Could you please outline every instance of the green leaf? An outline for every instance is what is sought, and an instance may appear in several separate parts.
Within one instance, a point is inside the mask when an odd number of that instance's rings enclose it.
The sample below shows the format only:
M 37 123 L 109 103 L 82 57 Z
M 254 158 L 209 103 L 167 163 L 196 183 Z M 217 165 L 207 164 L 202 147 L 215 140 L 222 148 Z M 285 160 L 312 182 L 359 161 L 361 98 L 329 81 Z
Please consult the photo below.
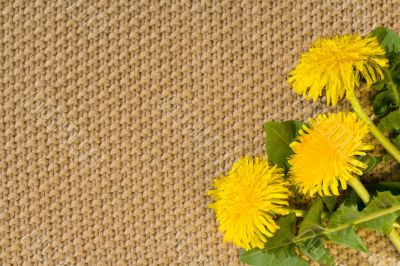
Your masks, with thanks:
M 395 106 L 396 101 L 392 91 L 390 90 L 384 90 L 376 95 L 373 101 L 373 110 L 376 115 L 381 116 L 385 115 L 390 109 L 390 108 Z
M 321 198 L 316 198 L 314 201 L 307 214 L 304 218 L 300 226 L 299 231 L 298 238 L 307 237 L 311 238 L 306 240 L 298 244 L 301 251 L 306 255 L 324 265 L 335 265 L 334 261 L 328 251 L 324 248 L 322 238 L 321 240 L 320 234 L 324 229 L 321 224 L 321 215 L 323 211 L 323 202 Z
M 376 196 L 372 198 L 372 199 L 363 210 L 361 213 L 365 215 L 381 210 L 392 207 L 396 205 L 400 204 L 400 196 L 393 196 L 390 192 L 386 191 L 384 192 L 378 192 Z M 372 229 L 381 234 L 388 234 L 393 227 L 393 223 L 400 215 L 400 210 L 398 211 L 392 212 L 385 215 L 380 216 L 374 219 L 359 224 L 357 227 L 358 228 Z
M 301 236 L 318 233 L 322 231 L 324 229 L 321 225 L 321 215 L 323 211 L 323 204 L 322 200 L 318 196 L 314 201 L 312 205 L 300 225 L 299 232 L 299 236 Z
M 372 33 L 372 35 L 377 37 L 378 40 L 382 47 L 386 48 L 385 49 L 388 53 L 395 52 L 399 52 L 400 50 L 400 39 L 396 32 L 393 31 L 389 29 L 382 27 L 377 27 Z
M 326 237 L 330 240 L 339 244 L 342 244 L 351 248 L 364 252 L 368 252 L 367 248 L 359 236 L 354 232 L 354 226 L 351 226 L 339 231 L 330 234 L 326 234 Z M 356 205 L 348 206 L 342 204 L 332 215 L 328 221 L 327 228 L 333 228 L 341 225 L 346 223 L 351 220 L 359 218 L 361 214 L 357 209 Z
M 303 265 L 308 265 L 305 261 L 296 254 L 294 250 L 294 245 L 292 241 L 295 235 L 296 229 L 296 217 L 294 213 L 291 213 L 288 215 L 280 218 L 277 223 L 281 227 L 275 233 L 273 237 L 267 239 L 266 247 L 263 249 L 257 249 L 249 251 L 245 251 L 241 252 L 240 257 L 241 261 L 250 265 L 284 265 L 288 266 Z
M 397 135 L 393 137 L 392 138 L 392 143 L 398 148 L 400 148 L 400 134 Z
M 346 193 L 345 196 L 343 203 L 343 204 L 347 206 L 351 206 L 353 205 L 357 206 L 360 201 L 361 201 L 356 192 L 350 187 L 348 187 L 347 191 L 344 193 Z
M 244 253 L 240 254 L 240 261 L 245 263 L 249 265 L 260 266 L 266 266 L 271 265 L 278 266 L 276 265 L 289 266 L 306 266 L 309 264 L 296 254 L 293 249 L 286 252 L 282 251 L 275 253 L 267 253 L 262 251 L 250 253 Z
M 300 129 L 303 123 L 298 121 L 284 121 L 282 122 L 268 122 L 264 124 L 264 128 L 266 133 L 266 149 L 268 157 L 272 164 L 276 164 L 286 170 L 290 167 L 288 163 L 288 157 L 292 155 L 293 152 L 289 145 L 296 138 L 298 130 Z
M 386 162 L 392 161 L 395 159 L 388 153 L 386 153 L 383 157 L 383 161 Z
M 388 115 L 381 119 L 381 120 L 378 125 L 379 129 L 382 131 L 391 133 L 395 131 L 399 131 L 400 129 L 400 110 L 396 110 L 388 114 Z
M 281 248 L 281 247 L 292 243 L 292 241 L 296 233 L 296 217 L 295 213 L 290 213 L 289 215 L 281 217 L 277 222 L 280 228 L 275 232 L 273 237 L 268 239 L 267 241 L 266 248 L 267 250 L 272 252 L 276 249 Z
M 391 137 L 391 141 L 397 149 L 400 149 L 400 134 L 396 134 L 398 135 L 395 135 Z M 386 153 L 383 158 L 383 159 L 385 162 L 388 161 L 394 160 L 394 159 L 391 154 L 387 153 Z
M 332 213 L 336 205 L 337 197 L 335 196 L 324 196 L 326 197 L 321 197 L 321 198 L 323 202 L 327 207 L 331 213 Z
M 393 31 L 388 29 L 386 34 L 382 41 L 380 42 L 381 44 L 389 53 L 394 52 L 400 52 L 400 39 L 396 32 Z
M 323 244 L 323 240 L 320 238 L 314 238 L 303 242 L 299 245 L 300 250 L 307 256 L 323 265 L 333 266 L 335 263 L 333 258 L 328 251 L 324 248 Z
M 363 156 L 357 159 L 360 161 L 366 164 L 367 164 L 368 167 L 363 172 L 364 175 L 370 173 L 382 160 L 382 158 L 378 157 L 371 156 L 367 155 L 368 156 Z
M 379 43 L 383 42 L 382 41 L 385 37 L 387 33 L 387 31 L 388 29 L 384 27 L 380 26 L 379 26 L 372 31 L 372 35 L 376 37 L 377 38 Z
M 390 66 L 391 71 L 392 69 L 400 64 L 400 53 L 391 53 L 388 57 L 389 59 L 389 63 L 391 67 Z

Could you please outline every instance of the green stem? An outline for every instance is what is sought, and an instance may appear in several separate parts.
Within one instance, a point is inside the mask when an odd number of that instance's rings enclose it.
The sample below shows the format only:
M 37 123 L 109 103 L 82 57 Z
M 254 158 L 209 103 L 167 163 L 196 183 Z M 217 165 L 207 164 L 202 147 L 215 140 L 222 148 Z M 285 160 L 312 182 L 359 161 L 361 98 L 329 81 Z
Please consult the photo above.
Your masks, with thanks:
M 370 200 L 370 196 L 364 185 L 359 181 L 357 177 L 354 177 L 348 181 L 349 184 L 355 191 L 365 204 L 367 204 Z M 393 228 L 388 235 L 389 238 L 399 253 L 400 251 L 400 237 L 395 228 Z M 393 225 L 393 226 L 397 225 L 396 221 Z
M 354 95 L 350 101 L 350 102 L 355 112 L 359 117 L 362 120 L 369 126 L 370 131 L 381 144 L 387 151 L 396 161 L 400 163 L 400 151 L 391 143 L 389 139 L 385 137 L 382 133 L 369 118 L 361 106 L 357 98 Z M 361 182 L 357 178 L 353 178 L 353 179 L 349 181 L 349 185 L 353 187 L 353 188 L 363 201 L 365 204 L 369 202 L 370 198 L 369 194 Z M 396 230 L 395 231 L 394 227 L 388 235 L 389 238 L 398 251 L 400 253 L 400 237 Z M 396 88 L 396 101 L 399 102 Z M 394 223 L 394 226 L 398 224 Z M 390 89 L 395 89 L 394 87 Z
M 295 209 L 289 208 L 285 208 L 283 209 L 287 212 L 286 215 L 292 212 L 295 213 L 296 217 L 304 217 L 306 216 L 308 211 L 307 210 Z M 328 213 L 324 211 L 321 215 L 321 219 L 327 219 L 329 215 L 328 214 Z
M 395 229 L 394 227 L 388 235 L 389 238 L 397 250 L 399 253 L 400 251 L 400 237 L 396 230 Z
M 399 204 L 386 209 L 381 210 L 379 211 L 373 212 L 364 216 L 353 220 L 349 222 L 333 228 L 328 228 L 325 230 L 320 233 L 325 235 L 335 233 L 345 229 L 351 226 L 367 222 L 380 217 L 400 210 L 400 204 Z M 301 242 L 305 240 L 310 239 L 315 237 L 315 235 L 313 236 L 309 236 L 296 238 L 293 242 Z M 395 240 L 399 242 L 400 238 L 399 238 Z
M 294 239 L 292 243 L 299 243 L 320 236 L 335 233 L 345 229 L 352 226 L 367 222 L 374 219 L 387 215 L 391 213 L 398 212 L 400 209 L 400 204 L 391 207 L 370 213 L 364 216 L 350 221 L 337 227 L 332 228 L 328 228 L 318 233 L 311 235 L 307 235 L 298 237 Z M 392 241 L 394 245 L 400 253 L 400 238 L 396 231 L 393 229 L 389 235 L 389 237 Z M 280 247 L 276 246 L 270 249 L 266 249 L 266 251 L 269 251 Z
M 375 212 L 360 218 L 353 221 L 331 229 L 329 228 L 320 234 L 327 234 L 337 232 L 353 225 L 359 224 L 379 217 L 395 211 L 400 210 L 400 205 L 390 208 Z M 358 178 L 354 178 L 349 181 L 349 184 L 356 192 L 366 205 L 370 199 L 370 195 Z M 394 227 L 388 235 L 389 238 L 399 253 L 400 251 L 400 237 L 395 228 L 400 226 L 396 222 L 392 225 Z M 308 211 L 299 209 L 286 208 L 284 209 L 288 214 L 293 211 L 297 217 L 305 217 Z M 306 238 L 296 238 L 294 242 L 300 242 L 307 239 L 312 237 Z M 328 214 L 324 211 L 321 216 L 322 219 L 327 218 Z
M 358 100 L 354 95 L 353 97 L 350 101 L 355 112 L 359 117 L 362 120 L 369 126 L 370 131 L 381 144 L 387 151 L 396 161 L 400 163 L 400 151 L 388 140 L 374 124 L 369 118 L 362 108 Z
M 396 87 L 395 83 L 391 82 L 390 81 L 389 86 L 392 91 L 392 94 L 394 97 L 395 106 L 399 106 L 400 104 L 400 99 L 399 95 L 397 91 L 397 85 Z
M 305 216 L 307 212 L 306 210 L 296 209 L 288 208 L 284 208 L 284 209 L 287 213 L 285 214 L 289 214 L 290 212 L 294 212 L 297 218 L 298 217 L 303 217 Z
M 370 200 L 370 196 L 368 192 L 364 186 L 359 180 L 357 177 L 354 177 L 348 181 L 348 184 L 354 189 L 357 194 L 362 200 L 366 205 Z

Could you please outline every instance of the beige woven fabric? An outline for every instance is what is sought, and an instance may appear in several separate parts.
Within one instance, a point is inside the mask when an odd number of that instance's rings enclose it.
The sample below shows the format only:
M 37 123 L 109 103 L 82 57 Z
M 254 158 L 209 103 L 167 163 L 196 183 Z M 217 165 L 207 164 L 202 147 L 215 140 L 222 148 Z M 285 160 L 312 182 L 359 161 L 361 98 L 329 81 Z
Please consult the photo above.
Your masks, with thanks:
M 287 74 L 306 47 L 319 36 L 353 32 L 365 34 L 374 26 L 382 24 L 400 31 L 397 1 L 325 1 L 321 0 L 269 1 L 126 1 L 0 1 L 0 255 L 0 265 L 238 265 L 238 251 L 234 246 L 222 243 L 212 211 L 206 208 L 210 200 L 206 195 L 210 182 L 224 172 L 241 155 L 264 155 L 263 121 L 289 119 L 303 119 L 324 109 L 323 104 L 306 102 L 292 92 L 286 82 Z M 331 245 L 331 251 L 341 265 L 399 265 L 400 258 L 387 240 L 374 234 L 361 232 L 372 253 L 368 255 Z

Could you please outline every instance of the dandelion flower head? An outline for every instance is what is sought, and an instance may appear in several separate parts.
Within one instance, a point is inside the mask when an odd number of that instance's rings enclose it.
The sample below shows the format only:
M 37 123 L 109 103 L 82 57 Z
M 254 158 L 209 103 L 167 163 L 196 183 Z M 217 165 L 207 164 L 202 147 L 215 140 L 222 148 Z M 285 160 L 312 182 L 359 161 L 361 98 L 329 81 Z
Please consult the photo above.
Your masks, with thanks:
M 340 113 L 324 114 L 318 115 L 317 118 L 309 120 L 308 126 L 303 126 L 303 129 L 299 131 L 300 136 L 291 144 L 294 154 L 289 160 L 289 164 L 292 166 L 290 170 L 290 178 L 303 194 L 309 193 L 312 196 L 317 193 L 322 196 L 339 195 L 339 185 L 344 191 L 347 187 L 347 181 L 363 173 L 363 170 L 367 168 L 366 164 L 358 160 L 356 156 L 365 156 L 367 150 L 371 150 L 373 146 L 364 143 L 363 140 L 368 133 L 368 128 L 366 124 L 358 119 L 355 113 L 350 113 L 338 112 Z
M 353 98 L 355 88 L 360 86 L 360 81 L 365 80 L 368 86 L 379 80 L 384 78 L 384 69 L 388 64 L 384 49 L 380 45 L 376 37 L 371 36 L 363 37 L 356 35 L 346 35 L 330 38 L 319 38 L 308 51 L 301 56 L 299 63 L 290 73 L 289 82 L 297 93 L 305 96 L 307 100 L 315 100 L 322 95 L 324 89 L 326 92 L 327 103 L 334 105 L 346 94 L 346 98 L 349 99 Z
M 243 157 L 239 161 L 235 162 L 226 175 L 214 180 L 213 185 L 214 189 L 208 192 L 211 197 L 214 201 L 210 206 L 214 211 L 219 225 L 219 229 L 224 235 L 224 242 L 232 242 L 239 247 L 248 250 L 258 247 L 263 248 L 267 238 L 273 236 L 274 232 L 279 228 L 274 219 L 278 215 L 288 214 L 284 207 L 288 205 L 289 190 L 287 181 L 283 177 L 283 173 L 281 169 L 275 166 L 271 166 L 265 158 L 257 158 Z

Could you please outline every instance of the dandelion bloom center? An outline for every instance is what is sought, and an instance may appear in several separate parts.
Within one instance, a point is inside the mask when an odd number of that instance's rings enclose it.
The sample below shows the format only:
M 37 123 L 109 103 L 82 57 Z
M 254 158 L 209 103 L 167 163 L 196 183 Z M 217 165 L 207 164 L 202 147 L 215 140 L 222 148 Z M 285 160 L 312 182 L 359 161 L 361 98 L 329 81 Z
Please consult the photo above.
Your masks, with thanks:
M 289 82 L 297 93 L 304 95 L 308 99 L 315 100 L 322 95 L 323 90 L 326 89 L 327 103 L 334 105 L 345 95 L 349 99 L 353 98 L 355 88 L 360 86 L 360 81 L 364 79 L 369 86 L 384 77 L 384 69 L 388 64 L 384 49 L 380 46 L 376 38 L 370 36 L 366 37 L 346 35 L 332 38 L 324 38 L 318 39 L 308 51 L 301 56 L 300 61 L 294 70 L 290 72 Z
M 368 134 L 368 128 L 366 124 L 356 118 L 358 117 L 353 113 L 348 114 L 341 112 L 336 114 L 320 115 L 315 119 L 309 119 L 309 126 L 303 126 L 298 139 L 291 144 L 294 154 L 288 161 L 291 165 L 290 176 L 303 194 L 309 193 L 312 197 L 315 193 L 322 195 L 339 195 L 339 183 L 342 189 L 347 189 L 347 181 L 354 177 L 354 175 L 361 175 L 363 170 L 368 166 L 357 159 L 357 156 L 364 156 L 366 151 L 372 149 L 373 147 L 364 143 L 363 138 Z
M 244 157 L 234 164 L 229 172 L 219 179 L 215 179 L 213 184 L 214 190 L 210 190 L 209 194 L 214 201 L 210 206 L 215 212 L 219 225 L 219 230 L 224 233 L 224 241 L 228 241 L 232 242 L 236 245 L 247 250 L 258 247 L 263 248 L 266 241 L 266 237 L 271 237 L 275 231 L 279 228 L 273 219 L 277 215 L 287 214 L 287 212 L 284 208 L 288 203 L 289 191 L 281 169 L 269 165 L 266 159 Z

